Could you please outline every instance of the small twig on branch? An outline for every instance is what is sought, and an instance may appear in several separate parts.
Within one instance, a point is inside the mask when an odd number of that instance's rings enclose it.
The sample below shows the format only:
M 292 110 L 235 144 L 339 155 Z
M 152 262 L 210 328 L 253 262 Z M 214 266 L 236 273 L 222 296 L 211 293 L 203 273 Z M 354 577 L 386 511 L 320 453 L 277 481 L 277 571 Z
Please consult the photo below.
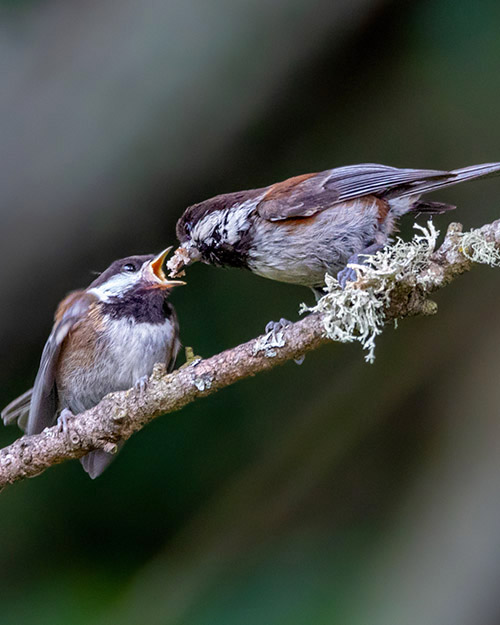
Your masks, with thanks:
M 81 414 L 71 423 L 70 435 L 59 432 L 56 426 L 46 429 L 40 434 L 22 437 L 0 451 L 0 488 L 25 478 L 36 476 L 49 467 L 65 460 L 79 458 L 94 449 L 101 448 L 109 452 L 116 451 L 118 441 L 125 440 L 158 416 L 178 410 L 196 399 L 213 393 L 240 380 L 254 375 L 300 356 L 330 341 L 325 312 L 328 300 L 343 297 L 334 286 L 318 307 L 319 312 L 313 312 L 303 319 L 282 329 L 278 336 L 265 335 L 169 374 L 160 365 L 156 366 L 146 391 L 140 393 L 132 389 L 107 395 L 96 407 Z M 500 264 L 500 219 L 464 235 L 460 224 L 451 224 L 443 243 L 435 252 L 428 247 L 427 260 L 407 267 L 418 268 L 410 274 L 400 270 L 390 276 L 386 270 L 378 284 L 378 290 L 373 288 L 373 282 L 382 270 L 376 267 L 372 270 L 361 269 L 360 278 L 351 291 L 371 290 L 383 303 L 382 326 L 395 319 L 436 312 L 437 306 L 427 298 L 429 294 L 449 284 L 455 277 L 471 269 L 473 262 L 485 262 L 493 265 Z M 389 278 L 391 287 L 384 292 L 380 293 L 380 284 L 386 285 Z M 373 351 L 371 343 L 368 348 Z

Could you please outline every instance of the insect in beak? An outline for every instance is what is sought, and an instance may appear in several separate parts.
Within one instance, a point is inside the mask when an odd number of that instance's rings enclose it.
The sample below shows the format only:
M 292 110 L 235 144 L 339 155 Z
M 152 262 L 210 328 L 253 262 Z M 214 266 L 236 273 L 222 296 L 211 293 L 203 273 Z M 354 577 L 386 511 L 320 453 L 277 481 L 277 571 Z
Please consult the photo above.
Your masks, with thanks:
M 192 243 L 186 243 L 177 248 L 173 256 L 166 264 L 170 276 L 175 277 L 184 275 L 184 269 L 201 258 L 200 253 Z

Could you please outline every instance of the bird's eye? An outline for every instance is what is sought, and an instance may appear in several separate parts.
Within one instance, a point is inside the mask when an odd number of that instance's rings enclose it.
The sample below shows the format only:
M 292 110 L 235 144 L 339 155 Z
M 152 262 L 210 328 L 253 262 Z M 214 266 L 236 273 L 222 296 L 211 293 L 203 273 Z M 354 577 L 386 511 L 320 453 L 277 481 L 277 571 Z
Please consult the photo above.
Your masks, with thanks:
M 131 263 L 127 263 L 123 265 L 122 269 L 123 271 L 128 273 L 132 273 L 137 271 L 137 268 L 135 264 Z

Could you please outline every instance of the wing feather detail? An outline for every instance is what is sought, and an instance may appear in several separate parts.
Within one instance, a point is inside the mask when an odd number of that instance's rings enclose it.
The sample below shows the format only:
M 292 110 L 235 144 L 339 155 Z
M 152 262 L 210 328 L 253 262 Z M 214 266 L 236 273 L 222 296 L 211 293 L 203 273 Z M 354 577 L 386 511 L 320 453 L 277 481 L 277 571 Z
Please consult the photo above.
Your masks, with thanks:
M 65 339 L 75 326 L 85 318 L 89 308 L 96 300 L 95 296 L 90 295 L 84 291 L 78 291 L 69 295 L 60 305 L 56 313 L 56 320 L 52 331 L 44 347 L 38 372 L 34 383 L 26 431 L 29 435 L 41 432 L 46 427 L 52 426 L 55 422 L 58 408 L 58 401 L 56 383 L 56 373 L 60 352 Z
M 404 189 L 422 181 L 445 180 L 450 176 L 449 172 L 437 170 L 402 169 L 376 164 L 362 164 L 336 168 L 315 174 L 297 177 L 303 179 L 296 183 L 294 178 L 272 186 L 257 206 L 258 213 L 264 220 L 277 221 L 294 218 L 311 216 L 336 204 L 368 195 L 386 196 L 396 189 Z

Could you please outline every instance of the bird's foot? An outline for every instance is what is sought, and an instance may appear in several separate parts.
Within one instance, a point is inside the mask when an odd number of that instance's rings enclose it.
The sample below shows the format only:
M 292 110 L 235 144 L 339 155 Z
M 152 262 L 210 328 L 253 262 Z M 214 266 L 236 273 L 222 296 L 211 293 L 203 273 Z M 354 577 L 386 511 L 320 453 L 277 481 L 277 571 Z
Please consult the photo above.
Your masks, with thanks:
M 292 324 L 292 322 L 282 317 L 279 321 L 271 321 L 266 324 L 265 329 L 265 334 L 273 334 L 276 338 L 276 335 L 286 327 Z
M 134 387 L 135 391 L 141 395 L 144 394 L 147 389 L 149 382 L 149 376 L 145 375 L 144 375 L 135 382 Z
M 265 333 L 268 338 L 267 342 L 271 347 L 284 345 L 282 330 L 288 326 L 293 324 L 292 322 L 282 317 L 278 322 L 272 321 L 268 322 L 265 327 Z M 297 365 L 301 365 L 305 359 L 305 355 L 302 355 L 293 360 Z
M 351 256 L 348 260 L 346 267 L 337 273 L 337 279 L 342 289 L 345 289 L 347 282 L 356 282 L 358 278 L 358 274 L 354 267 L 350 267 L 347 265 L 367 265 L 367 257 L 375 254 L 384 247 L 385 243 L 377 243 L 375 242 L 368 246 L 360 252 Z
M 337 279 L 342 290 L 344 290 L 348 282 L 356 282 L 358 275 L 355 269 L 351 267 L 347 266 L 343 269 L 337 273 Z M 356 261 L 352 261 L 350 258 L 349 263 L 360 264 Z
M 57 420 L 57 428 L 59 433 L 63 433 L 67 436 L 69 433 L 71 421 L 74 420 L 75 416 L 68 408 L 63 408 Z

